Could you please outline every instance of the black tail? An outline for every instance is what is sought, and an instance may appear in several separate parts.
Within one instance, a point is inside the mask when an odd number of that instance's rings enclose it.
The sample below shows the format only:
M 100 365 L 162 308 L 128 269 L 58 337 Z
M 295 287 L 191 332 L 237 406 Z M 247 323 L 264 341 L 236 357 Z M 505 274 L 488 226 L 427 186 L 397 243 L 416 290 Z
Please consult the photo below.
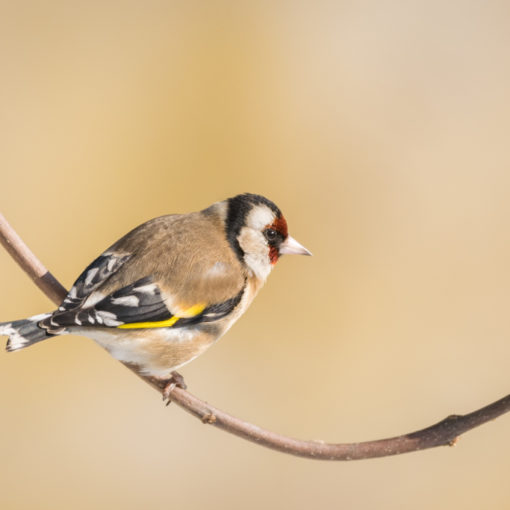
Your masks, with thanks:
M 5 335 L 9 337 L 6 347 L 6 351 L 15 351 L 54 336 L 38 326 L 40 321 L 50 316 L 52 314 L 41 314 L 30 318 L 6 323 L 0 323 L 0 335 Z

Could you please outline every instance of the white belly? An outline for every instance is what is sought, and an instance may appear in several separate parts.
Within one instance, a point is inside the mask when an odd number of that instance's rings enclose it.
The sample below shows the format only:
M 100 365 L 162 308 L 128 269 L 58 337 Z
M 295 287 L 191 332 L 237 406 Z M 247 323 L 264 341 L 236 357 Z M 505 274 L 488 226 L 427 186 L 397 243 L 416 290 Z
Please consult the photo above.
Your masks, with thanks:
M 209 338 L 206 343 L 198 330 L 185 328 L 172 330 L 168 328 L 157 328 L 141 330 L 129 330 L 89 328 L 73 328 L 72 333 L 81 335 L 92 339 L 111 354 L 115 358 L 122 362 L 138 366 L 142 374 L 162 378 L 168 378 L 172 372 L 192 360 L 213 343 L 214 339 Z

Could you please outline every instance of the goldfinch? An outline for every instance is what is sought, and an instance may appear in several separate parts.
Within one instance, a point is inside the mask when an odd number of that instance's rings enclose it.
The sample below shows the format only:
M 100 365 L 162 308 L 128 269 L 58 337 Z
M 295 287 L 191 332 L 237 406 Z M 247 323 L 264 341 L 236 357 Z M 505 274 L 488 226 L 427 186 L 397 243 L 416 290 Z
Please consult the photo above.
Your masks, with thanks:
M 75 334 L 91 338 L 117 359 L 133 368 L 140 374 L 161 382 L 170 381 L 175 370 L 197 357 L 219 339 L 247 309 L 281 255 L 286 254 L 312 255 L 309 251 L 288 235 L 286 220 L 277 206 L 265 197 L 246 193 L 218 202 L 199 212 L 158 217 L 140 225 L 120 239 L 96 259 L 83 271 L 57 310 L 26 319 L 0 324 L 0 335 L 8 336 L 7 351 L 15 351 L 56 335 Z

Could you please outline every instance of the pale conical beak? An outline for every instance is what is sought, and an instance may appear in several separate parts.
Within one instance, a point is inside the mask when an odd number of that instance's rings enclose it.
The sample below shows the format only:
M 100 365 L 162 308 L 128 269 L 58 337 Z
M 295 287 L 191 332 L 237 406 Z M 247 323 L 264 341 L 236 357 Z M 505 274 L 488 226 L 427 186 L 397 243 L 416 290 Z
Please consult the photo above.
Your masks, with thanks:
M 279 255 L 286 254 L 290 254 L 305 255 L 310 256 L 313 254 L 293 238 L 289 235 L 286 240 L 280 245 L 279 250 Z

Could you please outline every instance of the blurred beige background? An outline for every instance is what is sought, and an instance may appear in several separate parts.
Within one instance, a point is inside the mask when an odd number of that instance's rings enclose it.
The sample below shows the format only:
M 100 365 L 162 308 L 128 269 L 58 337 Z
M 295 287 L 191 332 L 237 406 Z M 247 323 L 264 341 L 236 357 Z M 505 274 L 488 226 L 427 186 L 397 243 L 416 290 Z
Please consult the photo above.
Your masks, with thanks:
M 451 413 L 466 413 L 509 392 L 510 200 L 510 5 L 499 1 L 184 2 L 2 2 L 0 9 L 0 164 L 3 213 L 51 271 L 68 287 L 89 261 L 130 228 L 158 214 L 193 211 L 244 190 L 268 195 L 284 210 L 294 236 L 314 252 L 314 258 L 283 258 L 247 314 L 214 348 L 182 370 L 192 392 L 231 413 L 291 436 L 338 441 L 363 441 L 408 432 L 433 423 Z M 86 338 L 63 337 L 12 355 L 0 352 L 0 507 L 5 510 L 32 509 L 246 508 L 449 509 L 509 508 L 508 477 L 510 465 L 509 416 L 464 435 L 455 449 L 443 448 L 392 458 L 349 463 L 327 463 L 300 459 L 269 451 L 203 425 L 174 406 L 165 409 L 157 394 Z M 47 311 L 53 306 L 0 250 L 0 321 Z

